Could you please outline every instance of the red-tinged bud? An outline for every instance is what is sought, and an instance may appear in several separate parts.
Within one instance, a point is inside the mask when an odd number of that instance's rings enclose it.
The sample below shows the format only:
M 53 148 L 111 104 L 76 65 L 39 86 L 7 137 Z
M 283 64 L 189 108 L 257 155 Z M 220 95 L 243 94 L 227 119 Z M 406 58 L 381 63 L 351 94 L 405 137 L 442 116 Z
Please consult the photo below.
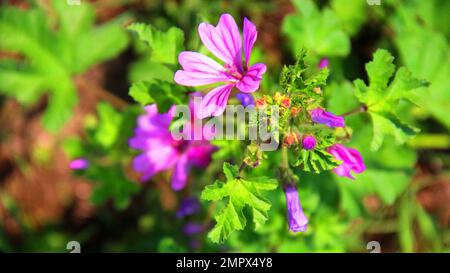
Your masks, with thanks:
M 291 101 L 289 97 L 286 97 L 281 100 L 281 105 L 287 108 L 289 108 L 291 104 Z
M 256 108 L 262 108 L 266 107 L 268 103 L 267 104 L 267 100 L 264 96 L 263 98 L 261 98 L 257 100 L 256 100 L 255 104 Z
M 319 87 L 315 87 L 313 88 L 313 92 L 315 92 L 317 94 L 321 94 L 322 92 L 321 88 Z
M 299 138 L 296 133 L 289 133 L 287 134 L 286 134 L 283 140 L 283 144 L 286 146 L 291 146 L 299 143 Z
M 292 116 L 296 116 L 301 112 L 302 108 L 300 107 L 292 107 L 290 111 Z

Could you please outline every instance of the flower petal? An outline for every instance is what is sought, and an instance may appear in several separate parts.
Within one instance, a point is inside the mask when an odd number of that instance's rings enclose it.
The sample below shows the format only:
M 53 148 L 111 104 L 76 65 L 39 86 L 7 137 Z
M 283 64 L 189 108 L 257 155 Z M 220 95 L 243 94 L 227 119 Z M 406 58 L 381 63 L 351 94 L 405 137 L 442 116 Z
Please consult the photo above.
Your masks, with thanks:
M 176 164 L 172 175 L 172 179 L 171 184 L 173 189 L 177 191 L 181 190 L 185 187 L 187 180 L 190 168 L 190 164 L 188 164 L 188 156 L 185 154 L 180 157 L 179 158 Z
M 284 189 L 285 193 L 286 203 L 288 213 L 289 229 L 295 232 L 302 232 L 306 231 L 308 223 L 308 219 L 304 213 L 300 201 L 298 191 L 295 186 L 290 184 L 286 184 Z
M 199 111 L 196 111 L 197 115 L 200 119 L 210 116 L 217 116 L 221 115 L 224 111 L 227 105 L 228 98 L 234 85 L 235 84 L 226 84 L 228 85 L 223 85 L 216 88 L 212 90 L 207 94 L 203 98 L 201 102 Z
M 234 64 L 242 72 L 242 55 L 241 51 L 242 45 L 241 37 L 236 23 L 231 15 L 227 14 L 222 14 L 216 27 L 213 26 L 207 23 L 201 23 L 198 29 L 200 37 L 203 43 L 208 49 L 212 53 L 218 58 L 228 64 Z
M 217 149 L 217 147 L 210 144 L 206 141 L 194 141 L 186 153 L 189 158 L 190 161 L 194 166 L 202 168 L 206 168 L 209 164 L 211 161 L 211 156 Z
M 362 173 L 366 168 L 364 164 L 363 160 L 359 152 L 355 149 L 346 147 L 340 144 L 336 143 L 335 144 L 327 148 L 327 151 L 337 159 L 343 162 L 337 167 L 332 170 L 339 176 L 344 176 L 354 180 L 354 178 L 351 173 L 352 170 L 355 173 Z
M 133 160 L 133 169 L 138 172 L 142 174 L 141 181 L 145 181 L 149 179 L 158 172 L 166 170 L 171 168 L 178 159 L 178 155 L 176 151 L 173 147 L 169 146 L 163 146 L 158 149 L 151 150 L 137 156 Z
M 312 120 L 317 123 L 324 124 L 327 126 L 331 128 L 336 127 L 345 127 L 345 121 L 343 116 L 337 116 L 330 112 L 328 112 L 321 108 L 317 108 L 310 111 L 310 115 Z
M 183 70 L 178 70 L 175 75 L 174 79 L 177 84 L 188 86 L 198 86 L 210 84 L 220 82 L 228 81 L 232 78 L 228 74 L 224 73 L 224 68 L 218 63 L 212 59 L 202 54 L 195 52 L 188 51 L 184 51 L 179 54 L 178 58 L 179 62 L 183 68 Z
M 241 91 L 245 93 L 250 93 L 254 92 L 259 88 L 260 82 L 262 79 L 262 75 L 265 73 L 266 69 L 266 65 L 262 63 L 257 63 L 253 65 L 252 65 L 244 76 L 236 85 L 237 88 Z
M 257 32 L 256 27 L 251 21 L 246 18 L 244 18 L 243 31 L 244 51 L 245 63 L 248 68 L 248 66 L 250 57 L 253 46 L 257 38 Z

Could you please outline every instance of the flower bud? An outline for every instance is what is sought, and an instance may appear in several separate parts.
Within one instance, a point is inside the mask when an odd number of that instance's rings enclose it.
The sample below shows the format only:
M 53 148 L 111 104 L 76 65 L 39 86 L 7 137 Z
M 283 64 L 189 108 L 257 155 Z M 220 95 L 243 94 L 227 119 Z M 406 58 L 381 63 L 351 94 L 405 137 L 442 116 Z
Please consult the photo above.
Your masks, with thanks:
M 291 184 L 286 184 L 284 188 L 286 201 L 287 210 L 289 225 L 289 229 L 294 232 L 304 232 L 307 228 L 308 220 L 303 211 L 301 205 L 297 188 Z
M 313 136 L 309 135 L 305 135 L 307 136 L 303 137 L 302 145 L 305 150 L 312 150 L 316 148 L 317 143 L 316 139 Z
M 340 165 L 333 170 L 337 175 L 350 178 L 351 180 L 355 178 L 351 175 L 351 171 L 358 173 L 362 173 L 366 168 L 359 152 L 355 149 L 346 147 L 340 144 L 335 144 L 330 147 L 326 150 L 336 159 L 342 161 Z

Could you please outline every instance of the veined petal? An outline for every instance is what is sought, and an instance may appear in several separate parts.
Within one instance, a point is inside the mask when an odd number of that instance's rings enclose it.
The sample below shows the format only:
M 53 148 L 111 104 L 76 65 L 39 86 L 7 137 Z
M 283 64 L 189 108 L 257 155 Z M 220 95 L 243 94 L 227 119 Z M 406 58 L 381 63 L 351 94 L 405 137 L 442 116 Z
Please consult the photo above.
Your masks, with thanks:
M 214 77 L 213 75 L 202 72 L 196 72 L 190 71 L 178 70 L 175 74 L 174 78 L 175 82 L 181 85 L 188 86 L 199 86 L 228 81 L 230 80 L 230 77 L 224 74 L 221 76 Z
M 255 91 L 259 88 L 260 81 L 262 80 L 262 75 L 265 73 L 266 69 L 266 65 L 262 63 L 257 63 L 253 65 L 252 65 L 244 76 L 236 85 L 237 88 L 241 91 L 245 93 L 251 93 Z
M 212 90 L 207 94 L 203 98 L 200 107 L 199 111 L 196 111 L 198 118 L 204 118 L 210 116 L 217 116 L 221 115 L 224 111 L 227 105 L 228 98 L 234 85 L 235 84 L 226 84 L 228 85 L 223 85 L 216 88 Z
M 191 51 L 182 51 L 178 56 L 178 60 L 184 71 L 190 71 L 210 73 L 215 73 L 222 72 L 224 68 L 218 63 L 214 60 L 200 53 Z
M 212 59 L 202 54 L 195 52 L 188 51 L 184 51 L 179 54 L 178 58 L 179 62 L 183 68 L 183 70 L 178 70 L 175 75 L 174 79 L 178 84 L 188 86 L 198 86 L 210 84 L 220 82 L 228 81 L 233 78 L 224 72 L 224 68 L 218 63 Z
M 207 23 L 201 23 L 198 29 L 200 37 L 203 43 L 208 49 L 212 53 L 218 58 L 228 64 L 234 64 L 242 72 L 242 55 L 241 51 L 242 45 L 241 37 L 236 23 L 231 15 L 227 14 L 222 14 L 216 27 L 213 26 Z
M 253 46 L 257 38 L 257 32 L 256 27 L 251 21 L 246 18 L 244 18 L 243 31 L 244 51 L 245 63 L 248 68 L 251 53 Z

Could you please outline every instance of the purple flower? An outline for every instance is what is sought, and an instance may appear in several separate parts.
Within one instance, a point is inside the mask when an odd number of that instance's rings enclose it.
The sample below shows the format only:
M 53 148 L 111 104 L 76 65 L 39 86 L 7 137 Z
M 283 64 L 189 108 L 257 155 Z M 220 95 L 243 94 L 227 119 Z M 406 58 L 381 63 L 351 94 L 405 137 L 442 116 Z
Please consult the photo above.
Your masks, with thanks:
M 307 228 L 308 220 L 303 211 L 301 206 L 298 192 L 295 186 L 291 184 L 286 184 L 284 188 L 285 193 L 289 224 L 289 229 L 295 232 L 304 232 Z
M 250 105 L 254 105 L 254 100 L 252 95 L 245 93 L 238 93 L 237 92 L 236 97 L 241 103 L 244 107 L 246 107 Z
M 308 135 L 303 138 L 302 145 L 305 150 L 312 150 L 316 147 L 317 143 L 316 139 L 313 136 L 309 135 Z
M 188 222 L 183 228 L 183 232 L 187 235 L 191 235 L 199 233 L 203 231 L 204 231 L 204 226 L 200 224 L 191 222 Z
M 327 149 L 328 152 L 334 156 L 337 160 L 341 160 L 343 162 L 339 166 L 332 170 L 338 175 L 347 177 L 351 179 L 355 179 L 351 174 L 351 170 L 355 173 L 362 173 L 366 168 L 360 154 L 357 150 L 352 148 L 348 148 L 340 144 L 334 144 Z
M 324 124 L 331 128 L 336 127 L 345 127 L 345 121 L 343 117 L 341 116 L 337 116 L 329 112 L 328 112 L 321 108 L 317 108 L 315 109 L 310 111 L 310 115 L 313 121 L 317 123 Z
M 83 158 L 79 158 L 72 160 L 69 164 L 69 168 L 73 170 L 81 170 L 85 169 L 89 167 L 89 161 L 87 159 Z
M 189 197 L 184 199 L 183 199 L 177 212 L 176 215 L 178 218 L 182 218 L 186 216 L 194 214 L 199 211 L 200 207 L 200 204 L 196 197 Z
M 129 146 L 134 149 L 144 152 L 135 157 L 132 164 L 134 169 L 141 174 L 141 181 L 147 181 L 157 173 L 168 170 L 172 170 L 172 174 L 171 183 L 174 190 L 182 190 L 186 184 L 189 171 L 194 166 L 204 168 L 210 163 L 211 158 L 211 154 L 215 151 L 216 147 L 209 144 L 209 142 L 204 140 L 176 140 L 173 138 L 169 128 L 172 118 L 173 108 L 167 113 L 162 114 L 158 113 L 156 105 L 154 104 L 149 106 L 145 107 L 146 114 L 139 116 L 137 122 L 138 124 L 133 137 L 129 139 Z
M 329 63 L 329 60 L 326 58 L 322 58 L 319 63 L 319 67 L 320 69 L 324 69 L 324 68 L 328 67 Z
M 201 23 L 198 28 L 200 38 L 207 49 L 219 59 L 225 63 L 223 66 L 212 59 L 200 53 L 188 51 L 181 52 L 178 57 L 179 62 L 183 69 L 176 72 L 174 79 L 178 84 L 188 86 L 199 86 L 220 83 L 224 84 L 215 88 L 205 95 L 200 106 L 198 117 L 203 118 L 210 116 L 219 116 L 224 112 L 228 99 L 233 87 L 244 93 L 250 93 L 255 92 L 258 88 L 263 75 L 266 70 L 266 65 L 262 63 L 257 63 L 249 67 L 249 61 L 252 49 L 257 37 L 257 33 L 255 25 L 246 18 L 244 18 L 243 29 L 243 39 L 242 39 L 237 25 L 232 16 L 228 14 L 222 14 L 216 27 L 207 23 Z M 241 56 L 244 55 L 244 63 Z

